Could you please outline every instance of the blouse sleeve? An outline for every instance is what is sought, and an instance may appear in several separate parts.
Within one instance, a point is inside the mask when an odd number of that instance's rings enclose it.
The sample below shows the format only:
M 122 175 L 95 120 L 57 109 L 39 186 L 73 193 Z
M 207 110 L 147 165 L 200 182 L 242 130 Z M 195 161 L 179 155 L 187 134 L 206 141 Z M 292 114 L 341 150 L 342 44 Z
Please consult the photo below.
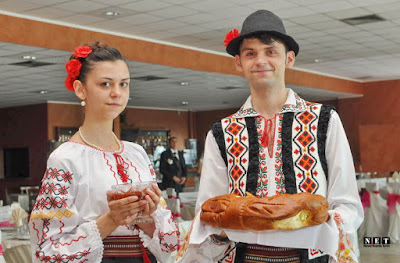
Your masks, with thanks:
M 46 171 L 42 180 L 40 191 L 30 217 L 30 222 L 31 244 L 33 257 L 33 262 L 101 262 L 103 251 L 103 245 L 97 225 L 95 220 L 87 221 L 83 221 L 75 204 L 77 187 L 79 178 L 73 161 L 59 155 L 53 154 L 49 158 Z
M 338 114 L 334 111 L 332 111 L 327 134 L 326 149 L 326 156 L 329 173 L 327 198 L 329 205 L 330 221 L 333 221 L 337 227 L 339 235 L 339 242 L 336 256 L 339 262 L 347 262 L 352 260 L 357 262 L 357 230 L 363 220 L 363 211 L 358 192 L 354 167 L 352 156 L 346 135 Z
M 172 216 L 171 211 L 167 207 L 165 200 L 162 197 L 156 211 L 152 215 L 155 222 L 155 229 L 153 237 L 148 236 L 145 232 L 139 229 L 139 237 L 140 237 L 144 247 L 145 247 L 156 257 L 159 262 L 163 262 L 170 257 L 170 254 L 178 249 L 179 235 L 180 235 L 178 227 L 175 221 Z M 145 152 L 143 151 L 145 160 L 148 162 L 148 166 L 150 170 L 151 177 L 155 180 L 155 175 L 154 170 Z

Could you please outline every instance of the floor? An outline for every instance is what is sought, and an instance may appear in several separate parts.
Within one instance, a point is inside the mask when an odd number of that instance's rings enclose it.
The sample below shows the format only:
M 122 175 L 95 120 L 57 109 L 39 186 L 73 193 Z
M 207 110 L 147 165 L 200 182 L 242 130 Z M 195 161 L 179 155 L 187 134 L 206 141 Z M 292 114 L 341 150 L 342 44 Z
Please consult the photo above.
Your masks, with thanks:
M 400 244 L 391 244 L 390 247 L 386 248 L 372 247 L 363 247 L 363 244 L 360 244 L 360 263 L 382 263 L 380 262 L 389 263 L 399 263 L 400 261 Z

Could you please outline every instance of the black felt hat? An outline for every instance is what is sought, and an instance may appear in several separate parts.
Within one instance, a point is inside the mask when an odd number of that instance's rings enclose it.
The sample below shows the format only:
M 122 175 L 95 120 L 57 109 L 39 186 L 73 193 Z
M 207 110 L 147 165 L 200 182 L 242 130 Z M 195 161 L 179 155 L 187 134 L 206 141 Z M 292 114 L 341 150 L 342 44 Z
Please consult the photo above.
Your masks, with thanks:
M 271 12 L 267 10 L 258 10 L 250 15 L 244 20 L 242 28 L 240 35 L 234 38 L 227 44 L 226 49 L 227 53 L 233 56 L 239 54 L 239 45 L 241 40 L 245 38 L 251 34 L 258 33 L 268 33 L 279 38 L 287 45 L 288 49 L 294 51 L 295 55 L 297 55 L 299 51 L 299 46 L 295 40 L 291 37 L 287 35 L 282 20 L 278 16 Z

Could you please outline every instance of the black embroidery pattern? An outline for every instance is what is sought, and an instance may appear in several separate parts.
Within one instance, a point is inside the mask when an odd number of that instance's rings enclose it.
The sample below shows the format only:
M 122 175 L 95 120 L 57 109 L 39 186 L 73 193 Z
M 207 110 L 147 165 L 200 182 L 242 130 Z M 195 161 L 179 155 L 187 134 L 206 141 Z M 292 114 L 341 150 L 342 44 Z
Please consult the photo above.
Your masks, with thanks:
M 284 117 L 282 123 L 282 153 L 283 171 L 285 179 L 285 185 L 286 193 L 293 194 L 297 193 L 297 187 L 294 169 L 292 153 L 292 126 L 293 122 L 294 114 L 293 112 L 284 113 Z
M 330 119 L 331 115 L 331 111 L 336 109 L 332 106 L 328 105 L 322 105 L 318 125 L 317 137 L 318 145 L 318 151 L 321 164 L 321 165 L 328 180 L 328 171 L 327 162 L 326 158 L 325 153 L 327 134 Z
M 245 118 L 248 134 L 249 140 L 249 160 L 247 177 L 246 184 L 246 192 L 249 192 L 256 196 L 257 188 L 258 176 L 259 176 L 258 172 L 259 160 L 258 156 L 259 150 L 259 146 L 257 132 L 256 124 L 255 123 L 256 121 L 254 117 Z
M 224 135 L 223 133 L 221 121 L 218 121 L 213 124 L 211 129 L 213 133 L 213 135 L 215 139 L 219 149 L 222 157 L 226 165 L 227 166 L 228 166 L 226 150 Z

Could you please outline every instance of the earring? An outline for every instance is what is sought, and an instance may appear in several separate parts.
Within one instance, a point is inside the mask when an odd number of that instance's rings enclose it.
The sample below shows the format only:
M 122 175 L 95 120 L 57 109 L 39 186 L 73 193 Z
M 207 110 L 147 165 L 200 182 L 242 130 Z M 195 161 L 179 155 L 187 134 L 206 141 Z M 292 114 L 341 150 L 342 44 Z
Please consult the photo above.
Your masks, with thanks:
M 80 103 L 83 108 L 86 104 L 86 102 L 85 101 L 81 101 L 81 103 Z

